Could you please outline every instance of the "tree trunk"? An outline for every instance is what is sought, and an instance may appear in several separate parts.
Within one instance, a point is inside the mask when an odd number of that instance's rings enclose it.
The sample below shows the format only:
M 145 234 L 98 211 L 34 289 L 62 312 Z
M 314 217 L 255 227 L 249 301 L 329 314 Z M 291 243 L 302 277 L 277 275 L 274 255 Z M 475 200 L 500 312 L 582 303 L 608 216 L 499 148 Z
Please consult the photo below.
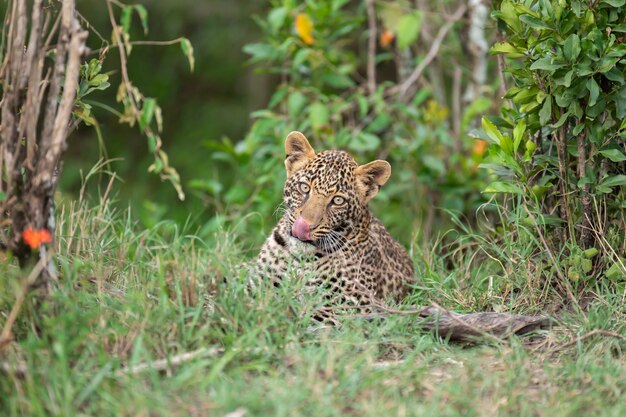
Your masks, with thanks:
M 49 5 L 44 6 L 43 0 L 35 0 L 29 5 L 26 0 L 9 0 L 5 20 L 4 59 L 0 72 L 0 81 L 2 85 L 2 122 L 0 132 L 0 197 L 0 248 L 11 251 L 17 258 L 21 266 L 29 264 L 36 254 L 45 262 L 48 258 L 46 245 L 52 245 L 54 232 L 54 202 L 53 197 L 57 182 L 61 155 L 66 147 L 66 140 L 79 79 L 81 59 L 86 52 L 85 42 L 88 32 L 82 30 L 76 17 L 74 0 L 62 0 L 60 14 Z M 53 265 L 45 266 L 40 277 L 53 279 L 56 275 Z M 25 231 L 29 231 L 40 238 L 34 240 L 26 238 Z M 51 51 L 55 52 L 54 62 L 45 57 Z M 56 45 L 51 45 L 52 39 L 58 32 Z

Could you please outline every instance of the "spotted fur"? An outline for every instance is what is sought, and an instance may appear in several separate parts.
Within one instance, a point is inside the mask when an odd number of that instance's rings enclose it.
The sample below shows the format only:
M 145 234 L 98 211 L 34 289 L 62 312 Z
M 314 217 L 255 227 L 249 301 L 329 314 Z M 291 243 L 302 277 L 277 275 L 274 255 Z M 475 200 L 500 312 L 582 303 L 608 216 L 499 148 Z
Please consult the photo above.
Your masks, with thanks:
M 284 188 L 284 203 L 285 213 L 264 244 L 257 259 L 257 270 L 278 285 L 289 276 L 288 270 L 297 270 L 297 274 L 306 278 L 308 287 L 322 287 L 328 290 L 329 302 L 360 306 L 370 305 L 373 300 L 398 299 L 405 295 L 408 286 L 413 280 L 413 270 L 411 261 L 404 248 L 395 241 L 376 217 L 370 211 L 367 204 L 389 177 L 391 168 L 386 161 L 376 161 L 359 166 L 347 152 L 334 150 L 321 152 L 316 154 L 305 137 L 299 132 L 293 132 L 288 135 L 285 146 L 287 156 L 285 162 L 287 177 Z

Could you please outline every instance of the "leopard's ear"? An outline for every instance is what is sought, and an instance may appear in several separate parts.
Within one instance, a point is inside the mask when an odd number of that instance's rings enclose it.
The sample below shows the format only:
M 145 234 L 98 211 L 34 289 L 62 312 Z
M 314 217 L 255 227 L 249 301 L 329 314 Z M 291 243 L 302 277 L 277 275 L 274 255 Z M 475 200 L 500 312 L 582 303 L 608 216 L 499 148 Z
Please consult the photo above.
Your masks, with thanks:
M 377 160 L 358 167 L 355 172 L 356 176 L 356 184 L 357 190 L 363 202 L 366 203 L 374 197 L 378 192 L 381 186 L 385 184 L 391 175 L 391 166 L 387 161 L 381 160 Z
M 289 133 L 286 139 L 285 146 L 286 157 L 285 164 L 288 178 L 294 173 L 305 166 L 307 162 L 315 157 L 315 153 L 313 149 L 306 138 L 301 132 L 295 131 Z

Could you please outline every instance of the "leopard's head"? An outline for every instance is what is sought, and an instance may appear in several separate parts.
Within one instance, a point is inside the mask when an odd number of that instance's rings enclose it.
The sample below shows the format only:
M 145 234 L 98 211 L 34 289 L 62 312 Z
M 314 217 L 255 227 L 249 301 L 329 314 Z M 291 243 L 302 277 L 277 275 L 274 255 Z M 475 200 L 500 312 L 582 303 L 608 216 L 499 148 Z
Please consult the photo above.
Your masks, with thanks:
M 291 236 L 315 246 L 323 253 L 330 253 L 349 245 L 349 243 L 364 226 L 363 222 L 369 218 L 367 204 L 377 194 L 380 187 L 385 184 L 391 173 L 390 163 L 382 160 L 377 160 L 364 165 L 358 165 L 348 153 L 336 150 L 315 152 L 303 134 L 299 132 L 291 132 L 285 142 L 286 158 L 285 163 L 287 178 L 284 189 L 284 203 L 291 229 Z

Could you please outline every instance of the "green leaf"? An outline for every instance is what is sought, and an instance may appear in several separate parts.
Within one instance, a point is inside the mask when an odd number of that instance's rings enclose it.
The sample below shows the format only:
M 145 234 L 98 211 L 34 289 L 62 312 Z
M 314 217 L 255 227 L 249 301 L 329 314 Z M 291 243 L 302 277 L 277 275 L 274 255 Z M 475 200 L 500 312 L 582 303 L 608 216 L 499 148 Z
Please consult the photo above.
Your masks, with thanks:
M 149 134 L 147 135 L 148 141 L 148 147 L 150 152 L 154 152 L 156 149 L 158 141 L 156 136 L 153 134 Z
M 123 32 L 128 34 L 130 29 L 133 6 L 124 6 L 124 8 L 122 9 L 120 21 L 122 26 Z
M 312 50 L 309 48 L 301 48 L 294 56 L 293 61 L 292 63 L 294 68 L 298 68 L 300 66 L 304 64 L 311 53 Z
M 626 175 L 620 174 L 618 175 L 613 175 L 606 178 L 599 185 L 605 188 L 609 188 L 617 186 L 626 186 Z
M 331 72 L 326 72 L 320 76 L 321 81 L 322 81 L 329 86 L 335 88 L 340 89 L 349 88 L 354 85 L 354 81 L 349 77 L 345 75 L 337 73 Z
M 190 69 L 193 73 L 195 64 L 194 51 L 193 47 L 190 41 L 186 38 L 181 38 L 180 44 L 181 48 L 182 51 L 187 58 L 190 66 Z
M 277 54 L 276 48 L 269 44 L 263 43 L 254 43 L 252 44 L 247 44 L 243 47 L 243 51 L 248 54 L 252 55 L 253 62 L 270 59 L 274 58 Z
M 377 149 L 380 145 L 380 139 L 375 135 L 366 132 L 362 132 L 352 139 L 348 145 L 349 148 L 354 151 L 373 151 Z
M 551 117 L 552 113 L 552 97 L 548 96 L 544 102 L 542 108 L 539 112 L 540 124 L 545 127 L 548 123 Z
M 517 123 L 514 129 L 513 134 L 514 143 L 513 144 L 513 150 L 516 155 L 517 152 L 520 144 L 524 136 L 524 134 L 526 130 L 526 123 L 524 119 L 520 119 Z
M 284 24 L 287 14 L 287 9 L 284 7 L 280 7 L 271 10 L 268 15 L 268 21 L 271 29 L 273 33 L 278 32 Z
M 485 193 L 502 193 L 515 194 L 522 195 L 522 190 L 514 184 L 497 181 L 489 184 L 482 192 Z
M 590 93 L 588 105 L 590 107 L 594 106 L 596 104 L 599 94 L 600 90 L 598 85 L 594 78 L 590 78 L 587 82 L 586 86 Z
M 288 91 L 287 89 L 283 87 L 279 87 L 272 96 L 268 104 L 268 108 L 271 109 L 273 108 L 280 103 L 281 103 Z
M 615 163 L 626 161 L 626 155 L 619 150 L 617 149 L 607 149 L 605 150 L 601 150 L 599 153 L 607 158 L 613 162 L 617 162 Z
M 618 262 L 615 262 L 611 267 L 606 270 L 605 274 L 606 278 L 612 281 L 618 281 L 626 279 L 626 273 Z
M 624 75 L 618 68 L 615 67 L 603 74 L 605 77 L 611 81 L 618 82 L 616 83 L 622 84 L 625 82 Z
M 626 5 L 626 0 L 602 0 L 601 3 L 609 4 L 610 6 L 615 7 L 620 7 L 624 6 L 625 3 Z
M 369 106 L 366 97 L 360 94 L 356 96 L 359 107 L 359 111 L 360 117 L 364 117 L 367 114 Z
M 143 5 L 139 4 L 138 4 L 134 6 L 134 7 L 137 13 L 138 14 L 143 28 L 144 34 L 148 34 L 148 13 L 146 9 Z
M 513 58 L 518 58 L 526 56 L 519 49 L 507 42 L 499 42 L 495 44 L 489 49 L 491 54 L 503 53 L 507 54 L 508 57 Z
M 142 129 L 150 125 L 151 122 L 154 115 L 155 108 L 156 106 L 156 102 L 154 98 L 146 98 L 143 102 L 143 104 L 139 120 L 139 124 Z
M 523 14 L 519 16 L 519 20 L 534 29 L 552 29 L 551 27 L 541 20 L 535 17 L 528 14 Z
M 519 18 L 518 13 L 514 7 L 512 1 L 508 0 L 504 0 L 500 7 L 500 12 L 498 16 L 501 19 L 515 32 L 517 33 L 522 31 L 522 27 Z
M 300 114 L 306 103 L 307 99 L 305 95 L 298 91 L 294 91 L 296 92 L 291 93 L 288 99 L 288 107 L 289 115 L 292 117 L 298 116 Z
M 426 154 L 422 156 L 422 161 L 427 168 L 431 171 L 441 177 L 445 172 L 445 167 L 444 163 L 441 158 L 433 155 Z
M 533 63 L 530 67 L 531 70 L 540 70 L 553 71 L 557 69 L 561 68 L 565 65 L 561 63 L 555 63 L 553 58 L 549 57 L 546 57 L 539 59 Z
M 500 146 L 502 141 L 502 135 L 494 124 L 485 117 L 483 117 L 481 123 L 482 121 L 482 127 L 485 132 L 492 143 L 494 143 Z
M 103 84 L 108 82 L 109 76 L 108 74 L 98 74 L 89 81 L 89 85 L 96 88 L 101 86 Z
M 564 53 L 565 58 L 571 62 L 577 58 L 581 52 L 580 39 L 578 35 L 574 33 L 569 36 L 566 40 L 563 47 Z
M 400 50 L 404 49 L 414 42 L 417 39 L 421 25 L 421 13 L 418 11 L 401 17 L 398 23 L 397 30 L 397 45 Z
M 585 125 L 584 123 L 580 123 L 576 125 L 572 131 L 572 133 L 575 137 L 576 136 L 584 129 Z
M 568 89 L 571 85 L 572 80 L 574 73 L 574 69 L 572 69 L 567 72 L 566 72 L 564 76 L 560 78 L 554 78 L 555 83 L 558 85 L 562 85 Z
M 583 256 L 589 259 L 590 259 L 596 256 L 599 252 L 597 248 L 592 247 L 584 251 L 583 252 Z
M 329 118 L 329 114 L 328 110 L 324 104 L 320 102 L 315 102 L 308 108 L 309 112 L 309 118 L 313 129 L 318 130 L 322 128 L 328 124 Z
M 6 200 L 6 193 L 1 191 L 0 192 L 0 202 L 2 202 Z
M 555 123 L 551 126 L 556 129 L 560 127 L 566 122 L 570 115 L 570 111 L 563 113 L 556 123 Z

